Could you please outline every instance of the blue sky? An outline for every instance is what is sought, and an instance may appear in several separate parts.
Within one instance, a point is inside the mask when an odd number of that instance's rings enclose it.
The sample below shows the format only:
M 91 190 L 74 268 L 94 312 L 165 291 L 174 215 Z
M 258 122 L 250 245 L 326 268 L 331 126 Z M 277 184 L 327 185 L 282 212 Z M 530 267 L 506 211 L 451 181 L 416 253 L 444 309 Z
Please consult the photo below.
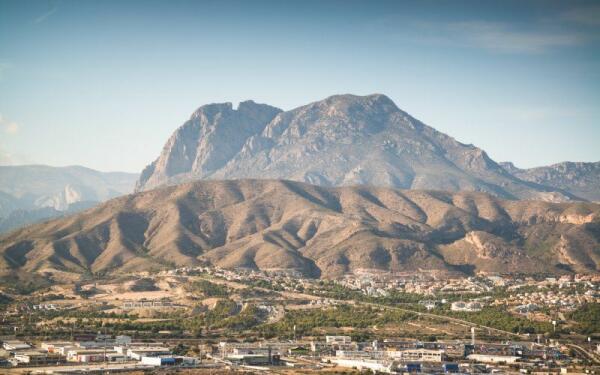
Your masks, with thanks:
M 599 161 L 600 153 L 600 1 L 291 1 L 54 1 L 0 0 L 0 164 L 83 165 L 102 170 L 139 171 L 157 156 L 169 135 L 200 105 L 213 102 L 237 102 L 250 99 L 288 109 L 338 93 L 385 93 L 403 110 L 464 143 L 472 143 L 486 150 L 496 161 L 510 160 L 523 168 L 565 161 Z

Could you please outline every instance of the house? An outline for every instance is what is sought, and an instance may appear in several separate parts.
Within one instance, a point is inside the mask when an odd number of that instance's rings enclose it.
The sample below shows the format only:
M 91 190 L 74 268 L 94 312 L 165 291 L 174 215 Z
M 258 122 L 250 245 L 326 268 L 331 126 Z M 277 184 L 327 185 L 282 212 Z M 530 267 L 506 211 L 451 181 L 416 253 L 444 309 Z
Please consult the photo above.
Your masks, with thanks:
M 479 311 L 483 308 L 482 307 L 481 303 L 477 302 L 472 302 L 456 301 L 458 302 L 453 302 L 451 305 L 451 309 L 452 311 L 473 312 Z
M 425 301 L 420 301 L 419 304 L 423 305 L 427 310 L 431 310 L 435 308 L 438 304 L 438 302 L 437 301 L 429 300 L 423 300 Z

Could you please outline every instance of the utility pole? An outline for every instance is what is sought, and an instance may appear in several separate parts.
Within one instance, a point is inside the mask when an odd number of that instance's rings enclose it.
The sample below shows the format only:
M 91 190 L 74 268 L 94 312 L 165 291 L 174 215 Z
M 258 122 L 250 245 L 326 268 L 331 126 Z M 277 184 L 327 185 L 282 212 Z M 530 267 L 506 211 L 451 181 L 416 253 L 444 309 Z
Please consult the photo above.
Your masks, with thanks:
M 103 359 L 105 366 L 107 361 L 106 352 L 107 341 L 106 338 L 106 332 L 105 323 L 103 320 L 102 324 L 102 328 L 104 328 L 104 336 L 103 334 L 104 343 L 103 348 L 104 346 L 103 355 Z

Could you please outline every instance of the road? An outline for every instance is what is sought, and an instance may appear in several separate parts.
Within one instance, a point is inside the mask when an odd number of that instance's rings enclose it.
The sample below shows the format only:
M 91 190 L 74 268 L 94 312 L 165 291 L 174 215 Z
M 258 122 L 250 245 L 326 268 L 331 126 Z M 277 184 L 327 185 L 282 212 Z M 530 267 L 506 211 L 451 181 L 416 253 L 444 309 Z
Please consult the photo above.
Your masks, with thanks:
M 598 364 L 600 364 L 600 356 L 591 352 L 590 352 L 581 346 L 580 345 L 572 344 L 565 344 L 570 348 L 571 348 L 589 360 L 593 363 Z
M 381 304 L 362 302 L 355 302 L 358 304 L 375 307 L 384 308 L 390 309 L 403 312 L 412 313 L 417 315 L 441 320 L 453 322 L 459 324 L 470 327 L 475 327 L 480 329 L 484 329 L 493 332 L 500 333 L 514 337 L 522 339 L 526 339 L 529 337 L 527 335 L 523 335 L 479 324 L 467 321 L 462 319 L 429 313 L 417 311 L 409 309 L 392 306 Z
M 78 371 L 118 370 L 146 370 L 154 368 L 156 366 L 144 365 L 137 363 L 119 364 L 92 363 L 94 364 L 78 365 L 48 366 L 44 367 L 21 367 L 11 368 L 9 372 L 17 374 L 19 373 L 24 374 L 35 372 L 43 373 L 48 372 L 59 373 L 64 372 L 66 373 Z

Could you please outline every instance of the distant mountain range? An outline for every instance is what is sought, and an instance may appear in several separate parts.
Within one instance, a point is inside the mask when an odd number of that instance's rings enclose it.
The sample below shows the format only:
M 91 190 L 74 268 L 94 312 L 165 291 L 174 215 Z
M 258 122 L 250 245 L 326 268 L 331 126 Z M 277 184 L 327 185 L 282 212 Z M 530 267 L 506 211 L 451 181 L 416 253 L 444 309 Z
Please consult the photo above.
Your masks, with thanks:
M 39 165 L 27 165 L 25 166 L 0 166 L 0 233 L 25 225 L 85 209 L 111 198 L 132 192 L 138 175 L 130 173 L 114 172 L 101 172 L 80 166 L 62 167 L 54 167 Z
M 390 99 L 383 95 L 356 96 L 352 95 L 338 95 L 288 111 L 250 101 L 240 103 L 237 109 L 233 109 L 231 103 L 211 104 L 200 107 L 169 139 L 158 158 L 143 171 L 137 184 L 137 191 L 198 179 L 223 179 L 256 178 L 288 179 L 326 186 L 369 185 L 408 189 L 431 189 L 447 191 L 479 191 L 509 199 L 533 199 L 549 201 L 565 201 L 579 198 L 567 189 L 536 181 L 521 179 L 495 162 L 482 150 L 472 145 L 463 144 L 415 119 L 398 108 Z
M 478 271 L 531 273 L 598 272 L 600 265 L 600 204 L 583 202 L 562 203 L 502 200 L 483 193 L 467 192 L 453 193 L 434 191 L 402 190 L 362 186 L 329 188 L 282 180 L 233 180 L 229 181 L 200 181 L 119 197 L 78 214 L 17 230 L 0 238 L 0 270 L 6 272 L 38 272 L 114 273 L 208 263 L 228 268 L 293 269 L 314 277 L 334 277 L 363 268 L 393 271 L 439 270 L 443 272 L 470 274 Z
M 529 181 L 534 183 L 561 189 L 581 198 L 592 201 L 600 202 L 600 162 L 563 162 L 549 166 L 526 169 L 519 169 L 509 162 L 499 163 L 510 173 L 514 176 L 525 181 Z

